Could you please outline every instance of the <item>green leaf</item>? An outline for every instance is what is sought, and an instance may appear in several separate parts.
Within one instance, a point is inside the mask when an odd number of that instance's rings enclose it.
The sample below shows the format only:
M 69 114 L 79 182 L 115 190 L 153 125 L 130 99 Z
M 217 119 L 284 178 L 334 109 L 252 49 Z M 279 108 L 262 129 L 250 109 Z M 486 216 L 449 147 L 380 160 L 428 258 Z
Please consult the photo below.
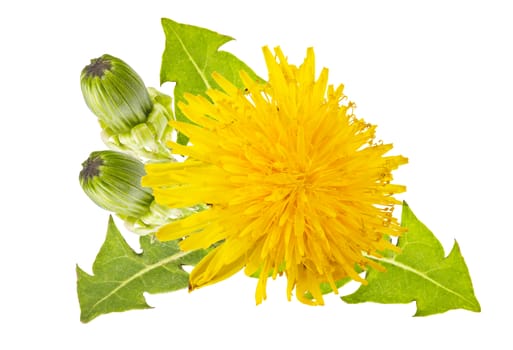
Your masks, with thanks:
M 238 87 L 244 88 L 240 77 L 240 71 L 244 69 L 252 78 L 261 80 L 246 64 L 230 53 L 223 51 L 218 51 L 222 45 L 234 39 L 200 27 L 178 23 L 169 19 L 163 18 L 162 23 L 166 38 L 165 50 L 163 54 L 160 77 L 161 83 L 170 82 L 175 82 L 175 107 L 176 119 L 180 121 L 189 121 L 177 107 L 177 102 L 184 101 L 183 93 L 189 93 L 206 96 L 207 89 L 218 87 L 212 77 L 212 73 L 216 71 Z M 179 134 L 177 143 L 186 144 L 188 140 L 185 135 Z
M 188 287 L 188 273 L 182 269 L 182 265 L 194 265 L 205 255 L 205 251 L 181 252 L 176 241 L 164 242 L 153 241 L 150 236 L 141 236 L 140 243 L 143 253 L 139 254 L 135 253 L 125 240 L 110 216 L 106 238 L 93 264 L 93 276 L 89 275 L 77 266 L 77 289 L 81 312 L 81 321 L 86 323 L 98 316 L 107 313 L 150 308 L 143 295 L 143 291 L 154 294 L 172 291 Z
M 374 302 L 381 303 L 408 303 L 416 300 L 417 309 L 414 316 L 425 316 L 444 312 L 454 309 L 465 309 L 476 312 L 480 312 L 480 305 L 474 294 L 473 288 L 469 272 L 456 241 L 450 253 L 446 258 L 442 245 L 425 225 L 417 219 L 407 204 L 403 202 L 402 219 L 401 225 L 408 228 L 408 232 L 399 238 L 398 245 L 403 251 L 398 254 L 392 253 L 382 258 L 373 258 L 386 268 L 386 272 L 380 272 L 370 269 L 367 273 L 366 278 L 368 282 L 367 286 L 362 286 L 353 294 L 341 298 L 348 303 Z

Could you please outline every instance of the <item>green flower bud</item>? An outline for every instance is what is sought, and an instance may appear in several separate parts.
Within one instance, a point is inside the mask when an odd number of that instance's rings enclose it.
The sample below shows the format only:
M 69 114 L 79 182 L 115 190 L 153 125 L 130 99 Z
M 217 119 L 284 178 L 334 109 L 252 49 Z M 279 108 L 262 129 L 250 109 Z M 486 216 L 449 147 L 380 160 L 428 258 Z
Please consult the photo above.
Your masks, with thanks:
M 82 70 L 81 79 L 81 86 L 84 98 L 86 103 L 91 110 L 99 119 L 102 126 L 114 133 L 121 133 L 129 131 L 135 125 L 146 122 L 148 115 L 152 109 L 152 102 L 144 83 L 137 73 L 127 64 L 122 60 L 106 54 L 98 58 L 91 60 L 91 63 Z
M 132 68 L 123 61 L 110 55 L 104 55 L 96 59 L 91 60 L 91 64 L 84 68 L 81 75 L 81 86 L 83 95 L 87 105 L 98 118 L 102 129 L 102 139 L 109 148 L 123 152 L 132 154 L 137 157 L 154 160 L 173 160 L 172 152 L 166 147 L 166 142 L 172 139 L 172 129 L 168 124 L 173 117 L 171 97 L 161 93 L 153 88 L 146 88 L 143 81 Z
M 99 206 L 118 215 L 128 217 L 139 217 L 148 213 L 149 207 L 154 199 L 150 188 L 141 187 L 141 177 L 145 175 L 144 165 L 137 159 L 128 155 L 114 151 L 98 151 L 92 153 L 86 161 L 82 163 L 82 170 L 79 176 L 80 183 L 84 191 L 89 197 L 94 202 Z
M 124 221 L 127 228 L 132 231 L 139 234 L 148 234 L 153 233 L 161 226 L 173 220 L 180 219 L 206 208 L 203 204 L 189 208 L 169 208 L 156 203 L 150 188 L 141 187 L 141 179 L 145 174 L 144 166 L 142 162 L 132 156 L 111 150 L 92 152 L 88 159 L 82 163 L 82 169 L 79 175 L 80 184 L 84 191 L 92 201 L 102 208 L 114 213 Z
M 168 141 L 172 140 L 172 128 L 168 122 L 173 119 L 172 104 L 172 98 L 164 94 L 153 88 L 148 88 L 148 92 L 151 98 L 153 104 L 153 108 L 149 114 L 146 122 L 136 125 L 127 132 L 115 134 L 106 129 L 103 130 L 102 135 L 103 142 L 112 149 L 131 154 L 139 158 L 161 161 L 161 160 L 170 161 L 175 160 L 170 149 L 166 145 Z

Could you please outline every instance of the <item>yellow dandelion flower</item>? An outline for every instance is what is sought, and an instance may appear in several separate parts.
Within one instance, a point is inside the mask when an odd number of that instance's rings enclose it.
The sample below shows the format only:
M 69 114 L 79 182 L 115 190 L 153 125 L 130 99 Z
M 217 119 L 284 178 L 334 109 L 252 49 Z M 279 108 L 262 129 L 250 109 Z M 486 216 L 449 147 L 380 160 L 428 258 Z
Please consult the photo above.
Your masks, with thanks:
M 392 195 L 405 191 L 405 186 L 391 184 L 391 171 L 408 160 L 401 156 L 384 156 L 393 146 L 375 141 L 375 126 L 355 117 L 352 110 L 354 106 L 343 93 L 343 85 L 336 87 L 328 84 L 328 69 L 323 69 L 316 81 L 313 49 L 308 49 L 306 58 L 300 67 L 289 64 L 281 49 L 276 47 L 274 55 L 266 46 L 263 50 L 269 74 L 267 83 L 255 81 L 242 71 L 241 76 L 245 89 L 241 91 L 220 75 L 214 73 L 214 79 L 222 90 L 210 89 L 207 98 L 190 95 L 185 96 L 187 103 L 178 106 L 194 124 L 175 122 L 170 124 L 191 139 L 188 146 L 170 143 L 173 153 L 187 156 L 184 162 L 148 164 L 142 185 L 152 187 L 157 202 L 172 207 L 185 207 L 200 203 L 209 203 L 209 209 L 162 227 L 156 235 L 162 241 L 184 238 L 180 244 L 183 250 L 206 248 L 220 242 L 194 269 L 190 276 L 190 290 L 224 280 L 244 268 L 247 275 L 259 274 L 256 295 L 257 304 L 266 298 L 266 282 L 269 277 L 285 274 L 287 278 L 287 294 L 289 301 L 293 292 L 301 302 L 322 306 L 323 300 L 320 284 L 327 281 L 336 293 L 336 281 L 348 276 L 357 281 L 365 282 L 355 270 L 356 266 L 381 268 L 369 258 L 395 246 L 389 243 L 387 236 L 398 236 L 402 230 L 392 214 L 393 206 L 400 203 Z

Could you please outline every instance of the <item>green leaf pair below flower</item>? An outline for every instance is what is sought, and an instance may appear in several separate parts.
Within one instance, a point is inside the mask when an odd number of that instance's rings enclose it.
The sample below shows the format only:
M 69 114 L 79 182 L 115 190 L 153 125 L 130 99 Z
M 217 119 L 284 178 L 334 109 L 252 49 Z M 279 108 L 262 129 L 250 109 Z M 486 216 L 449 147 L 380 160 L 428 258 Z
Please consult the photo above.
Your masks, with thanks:
M 410 229 L 400 239 L 398 245 L 404 251 L 399 254 L 388 253 L 380 262 L 387 270 L 383 272 L 371 270 L 365 275 L 369 285 L 362 286 L 355 292 L 341 298 L 348 303 L 373 302 L 387 304 L 416 302 L 417 306 L 416 316 L 426 316 L 456 309 L 465 309 L 476 312 L 480 312 L 480 305 L 475 296 L 468 269 L 456 243 L 448 257 L 444 258 L 443 248 L 436 238 L 422 222 L 417 219 L 406 202 L 403 206 L 402 224 Z M 101 314 L 149 307 L 142 296 L 142 291 L 146 290 L 152 293 L 162 292 L 186 288 L 185 272 L 176 269 L 176 264 L 196 264 L 205 255 L 206 251 L 180 252 L 176 241 L 163 242 L 153 241 L 147 236 L 140 237 L 145 257 L 152 256 L 153 261 L 140 265 L 144 257 L 138 257 L 127 244 L 111 220 L 106 239 L 93 265 L 94 276 L 89 275 L 77 267 L 78 279 L 78 293 L 82 314 L 82 321 L 87 322 Z M 339 287 L 351 281 L 347 278 L 336 283 Z M 333 291 L 326 284 L 323 288 L 325 294 Z M 154 276 L 160 276 L 158 281 Z

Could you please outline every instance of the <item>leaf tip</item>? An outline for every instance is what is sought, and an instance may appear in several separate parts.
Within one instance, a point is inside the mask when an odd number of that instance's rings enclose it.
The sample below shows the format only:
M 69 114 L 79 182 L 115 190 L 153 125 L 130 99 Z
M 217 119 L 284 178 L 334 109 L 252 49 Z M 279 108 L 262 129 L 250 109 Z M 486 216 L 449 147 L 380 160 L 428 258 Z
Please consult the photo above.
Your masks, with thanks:
M 409 214 L 411 211 L 411 209 L 408 203 L 404 200 L 403 199 L 402 206 L 402 213 L 408 212 Z
M 161 24 L 164 25 L 169 22 L 173 23 L 177 23 L 168 18 L 164 17 L 162 17 L 161 20 Z
M 77 283 L 79 278 L 80 278 L 81 274 L 85 273 L 80 267 L 77 262 L 75 267 L 75 271 L 77 279 Z
M 80 322 L 84 324 L 86 324 L 90 322 L 94 317 L 93 318 L 86 316 L 85 315 L 81 313 L 80 318 Z
M 476 306 L 474 310 L 470 310 L 478 313 L 482 312 L 481 311 L 481 306 L 478 300 L 476 298 Z

